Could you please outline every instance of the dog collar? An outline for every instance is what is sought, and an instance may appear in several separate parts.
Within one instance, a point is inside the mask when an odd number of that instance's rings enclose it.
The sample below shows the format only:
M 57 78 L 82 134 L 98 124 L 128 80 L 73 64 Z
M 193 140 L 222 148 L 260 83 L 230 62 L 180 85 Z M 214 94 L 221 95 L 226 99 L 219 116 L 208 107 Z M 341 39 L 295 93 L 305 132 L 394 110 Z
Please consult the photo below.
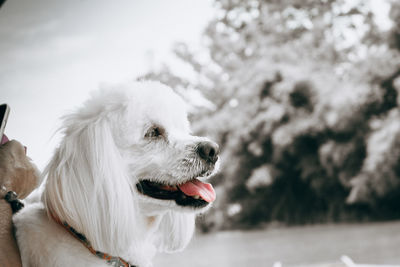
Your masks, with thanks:
M 116 256 L 112 256 L 106 253 L 95 250 L 92 246 L 89 240 L 82 234 L 78 232 L 71 226 L 66 222 L 61 222 L 61 220 L 54 216 L 52 212 L 50 214 L 54 221 L 60 225 L 65 229 L 74 237 L 80 241 L 92 254 L 106 261 L 110 266 L 117 267 L 138 267 L 136 266 L 131 264 L 121 258 Z

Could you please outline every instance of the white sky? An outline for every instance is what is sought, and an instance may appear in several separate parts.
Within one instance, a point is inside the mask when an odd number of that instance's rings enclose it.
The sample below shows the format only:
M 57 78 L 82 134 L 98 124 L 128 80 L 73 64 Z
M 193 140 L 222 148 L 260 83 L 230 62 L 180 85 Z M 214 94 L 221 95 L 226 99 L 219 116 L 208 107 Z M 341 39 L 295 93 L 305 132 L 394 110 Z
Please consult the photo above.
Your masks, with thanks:
M 199 46 L 201 34 L 207 23 L 212 17 L 214 11 L 210 0 L 121 0 L 114 1 L 100 0 L 70 0 L 66 1 L 44 0 L 8 0 L 0 10 L 0 103 L 8 103 L 11 107 L 11 112 L 5 132 L 9 138 L 18 140 L 28 147 L 28 154 L 41 170 L 50 158 L 59 140 L 59 136 L 52 137 L 60 124 L 59 117 L 80 104 L 87 98 L 89 92 L 98 88 L 99 84 L 129 80 L 164 62 L 175 64 L 171 51 L 172 44 L 177 41 L 182 41 L 195 46 Z

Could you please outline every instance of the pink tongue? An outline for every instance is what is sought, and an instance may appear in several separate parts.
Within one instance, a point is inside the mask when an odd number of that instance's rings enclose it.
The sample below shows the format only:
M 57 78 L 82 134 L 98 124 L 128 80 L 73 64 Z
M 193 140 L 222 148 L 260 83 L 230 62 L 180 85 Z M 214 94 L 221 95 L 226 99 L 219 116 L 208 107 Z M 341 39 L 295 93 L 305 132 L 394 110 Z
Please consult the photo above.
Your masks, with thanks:
M 207 183 L 204 183 L 197 179 L 195 179 L 183 184 L 178 186 L 182 192 L 186 195 L 190 196 L 194 196 L 197 195 L 207 202 L 212 202 L 215 200 L 216 196 L 215 192 L 211 184 Z

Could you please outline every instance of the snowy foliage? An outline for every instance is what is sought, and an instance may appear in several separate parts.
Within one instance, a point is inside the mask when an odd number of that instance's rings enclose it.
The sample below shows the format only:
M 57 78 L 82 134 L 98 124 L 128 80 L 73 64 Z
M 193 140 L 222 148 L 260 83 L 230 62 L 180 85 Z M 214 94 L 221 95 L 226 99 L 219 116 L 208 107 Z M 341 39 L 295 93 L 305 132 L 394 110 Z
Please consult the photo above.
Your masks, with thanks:
M 374 20 L 374 14 L 368 1 L 348 1 L 286 0 L 282 1 L 230 0 L 215 0 L 216 15 L 206 28 L 204 35 L 205 51 L 192 51 L 184 44 L 178 44 L 174 50 L 177 56 L 191 67 L 197 78 L 191 82 L 167 69 L 148 74 L 145 78 L 157 79 L 176 88 L 197 89 L 206 100 L 203 108 L 198 108 L 191 117 L 195 133 L 207 135 L 216 140 L 222 148 L 222 171 L 213 181 L 219 187 L 216 207 L 201 221 L 203 230 L 254 226 L 274 221 L 289 223 L 302 223 L 383 218 L 400 218 L 400 209 L 395 203 L 400 200 L 400 77 L 400 19 L 400 5 L 393 0 L 390 15 L 393 23 L 389 31 L 381 30 Z

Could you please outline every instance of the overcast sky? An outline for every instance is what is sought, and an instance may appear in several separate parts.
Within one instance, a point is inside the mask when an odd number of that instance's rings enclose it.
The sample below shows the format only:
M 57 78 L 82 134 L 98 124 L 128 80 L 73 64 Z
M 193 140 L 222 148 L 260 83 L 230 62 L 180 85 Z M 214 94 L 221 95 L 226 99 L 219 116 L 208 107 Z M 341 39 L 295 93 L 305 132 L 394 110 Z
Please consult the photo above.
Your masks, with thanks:
M 12 139 L 17 139 L 28 147 L 28 154 L 42 170 L 59 141 L 59 136 L 51 137 L 60 125 L 59 117 L 80 104 L 87 98 L 89 92 L 97 88 L 99 84 L 129 80 L 164 62 L 175 63 L 170 48 L 175 41 L 183 41 L 194 46 L 199 46 L 202 31 L 213 14 L 212 4 L 210 0 L 119 0 L 115 1 L 97 0 L 70 0 L 66 1 L 44 0 L 8 0 L 0 10 L 0 103 L 8 103 L 11 107 L 11 112 L 5 133 Z
M 156 67 L 165 62 L 173 66 L 173 70 L 180 73 L 185 71 L 170 52 L 174 42 L 182 41 L 194 47 L 199 46 L 203 30 L 214 14 L 211 0 L 117 0 L 113 1 L 101 0 L 8 0 L 0 9 L 0 103 L 8 103 L 11 107 L 11 112 L 5 133 L 12 139 L 17 139 L 28 147 L 28 154 L 41 169 L 45 166 L 59 140 L 59 135 L 52 136 L 60 125 L 60 116 L 82 103 L 87 97 L 89 92 L 98 88 L 100 84 L 127 81 L 145 73 L 152 67 Z M 383 0 L 371 0 L 370 2 L 381 27 L 390 28 L 387 16 L 389 6 Z

